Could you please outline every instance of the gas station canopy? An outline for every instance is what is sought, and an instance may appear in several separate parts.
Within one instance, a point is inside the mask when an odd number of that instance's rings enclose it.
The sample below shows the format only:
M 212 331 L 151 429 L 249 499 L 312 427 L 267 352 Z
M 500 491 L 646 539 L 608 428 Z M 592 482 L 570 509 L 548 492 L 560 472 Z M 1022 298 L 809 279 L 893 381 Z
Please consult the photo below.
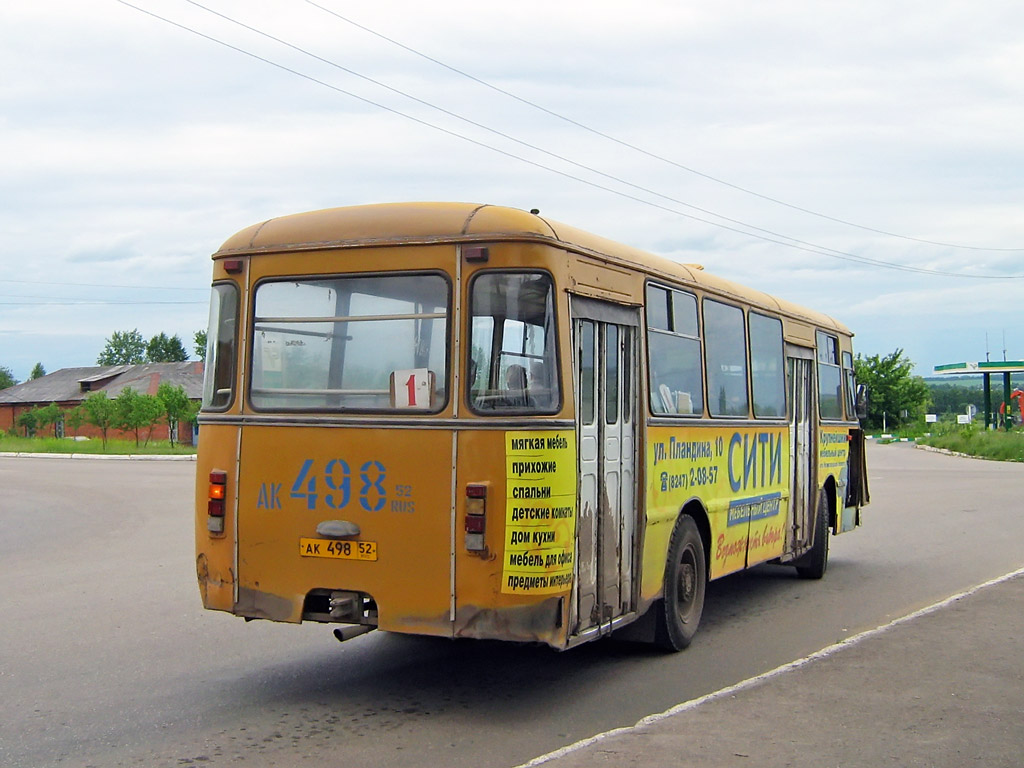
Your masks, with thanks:
M 984 373 L 1002 373 L 1006 374 L 1019 373 L 1024 373 L 1024 361 L 1002 361 L 996 362 L 957 363 L 937 366 L 933 369 L 936 375 L 943 374 L 964 375 Z
M 1011 391 L 1010 378 L 1011 374 L 1024 374 L 1024 361 L 1005 361 L 987 362 L 971 363 L 966 362 L 942 365 L 934 367 L 934 373 L 938 375 L 963 375 L 982 374 L 984 378 L 985 425 L 987 430 L 992 422 L 991 374 L 1003 374 L 1003 403 L 1008 405 L 1011 401 Z M 1006 425 L 1009 426 L 1009 419 L 1006 419 Z

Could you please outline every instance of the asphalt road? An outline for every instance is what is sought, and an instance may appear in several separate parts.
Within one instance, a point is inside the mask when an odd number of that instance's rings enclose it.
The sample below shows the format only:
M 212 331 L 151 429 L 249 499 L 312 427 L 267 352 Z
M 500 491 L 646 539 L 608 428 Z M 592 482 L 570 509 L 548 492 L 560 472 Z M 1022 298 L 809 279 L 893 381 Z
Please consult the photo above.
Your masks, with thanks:
M 823 582 L 798 581 L 790 568 L 767 566 L 710 584 L 702 629 L 691 649 L 671 656 L 624 643 L 600 642 L 561 654 L 544 648 L 370 634 L 339 646 L 325 625 L 274 625 L 201 610 L 193 569 L 191 463 L 0 458 L 0 766 L 249 765 L 514 766 L 540 754 L 738 682 L 1024 565 L 1023 466 L 968 460 L 915 450 L 907 445 L 870 446 L 871 497 L 863 529 L 833 539 L 830 569 Z

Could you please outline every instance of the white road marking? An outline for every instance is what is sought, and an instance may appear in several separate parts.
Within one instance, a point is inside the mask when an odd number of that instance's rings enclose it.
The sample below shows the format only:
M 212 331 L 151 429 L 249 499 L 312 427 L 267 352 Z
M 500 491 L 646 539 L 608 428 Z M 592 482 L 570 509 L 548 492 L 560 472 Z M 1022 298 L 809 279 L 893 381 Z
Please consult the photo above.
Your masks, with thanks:
M 700 706 L 704 703 L 718 699 L 752 687 L 764 681 L 798 668 L 815 660 L 826 658 L 865 639 L 879 635 L 899 625 L 940 610 L 983 589 L 1011 580 L 1024 574 L 1024 567 L 983 583 L 871 630 L 867 630 L 800 659 L 785 664 L 767 672 L 695 699 L 676 705 L 665 711 L 644 717 L 632 726 L 623 727 L 600 733 L 535 758 L 515 768 L 533 768 L 613 736 L 630 732 Z

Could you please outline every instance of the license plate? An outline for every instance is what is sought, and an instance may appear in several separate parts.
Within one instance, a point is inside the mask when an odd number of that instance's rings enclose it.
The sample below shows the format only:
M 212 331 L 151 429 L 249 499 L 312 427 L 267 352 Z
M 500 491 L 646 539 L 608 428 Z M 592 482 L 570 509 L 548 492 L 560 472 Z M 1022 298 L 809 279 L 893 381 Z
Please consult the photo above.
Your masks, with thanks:
M 307 538 L 300 538 L 300 555 L 306 557 L 316 557 L 333 559 L 377 561 L 377 543 L 369 541 L 344 541 Z

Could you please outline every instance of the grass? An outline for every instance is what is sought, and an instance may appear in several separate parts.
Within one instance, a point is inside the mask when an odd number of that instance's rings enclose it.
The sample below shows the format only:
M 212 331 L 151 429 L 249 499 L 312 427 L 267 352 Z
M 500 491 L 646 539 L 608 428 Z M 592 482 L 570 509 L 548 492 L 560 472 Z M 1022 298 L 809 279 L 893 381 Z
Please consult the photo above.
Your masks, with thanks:
M 1024 432 L 1019 429 L 1010 432 L 979 429 L 974 426 L 943 425 L 930 436 L 917 438 L 918 443 L 982 458 L 1003 461 L 1024 462 Z
M 150 441 L 147 447 L 142 440 L 137 447 L 134 440 L 108 440 L 105 449 L 101 439 L 75 440 L 66 438 L 42 437 L 26 438 L 0 433 L 0 453 L 44 453 L 126 455 L 193 455 L 196 451 L 195 446 L 175 444 L 173 449 L 168 441 Z
M 1009 432 L 979 429 L 975 426 L 945 425 L 940 424 L 930 436 L 924 436 L 896 433 L 904 437 L 915 437 L 918 443 L 983 458 L 1002 461 L 1024 462 L 1024 431 L 1019 429 Z M 147 447 L 141 442 L 137 447 L 134 440 L 108 440 L 105 450 L 100 439 L 77 440 L 41 437 L 29 438 L 12 436 L 6 433 L 0 433 L 0 453 L 44 453 L 130 455 L 195 455 L 195 446 L 175 444 L 173 449 L 168 441 L 151 441 Z

